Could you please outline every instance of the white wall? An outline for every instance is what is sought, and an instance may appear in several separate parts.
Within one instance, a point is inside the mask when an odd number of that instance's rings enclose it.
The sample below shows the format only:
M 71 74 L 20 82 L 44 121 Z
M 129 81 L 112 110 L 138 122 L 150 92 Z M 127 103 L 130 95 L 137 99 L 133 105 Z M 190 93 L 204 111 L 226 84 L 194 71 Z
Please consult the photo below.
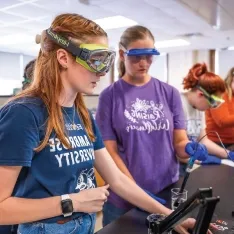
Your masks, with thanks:
M 19 55 L 21 54 L 8 53 L 0 52 L 0 96 L 3 95 L 10 95 L 13 93 L 13 89 L 16 88 L 21 88 L 22 84 L 24 67 L 29 61 L 33 59 L 33 57 L 29 56 Z
M 218 68 L 217 70 L 219 75 L 223 78 L 225 78 L 229 70 L 233 67 L 234 67 L 234 51 L 224 50 L 222 50 L 218 52 L 218 60 L 217 65 L 218 63 Z
M 186 75 L 191 67 L 196 63 L 201 63 L 205 62 L 207 65 L 209 70 L 209 51 L 207 50 L 202 50 L 200 51 L 187 51 L 179 52 L 169 53 L 168 58 L 168 83 L 175 87 L 180 91 L 184 90 L 183 89 L 182 83 L 183 79 Z
M 165 54 L 161 54 L 163 55 L 157 56 L 155 57 L 154 61 L 151 66 L 149 72 L 149 74 L 153 77 L 165 82 L 167 82 L 167 55 Z
M 170 53 L 168 57 L 168 74 L 169 76 L 168 83 L 175 87 L 179 90 L 181 91 L 182 89 L 182 80 L 185 76 L 192 65 L 193 63 L 192 51 L 189 51 L 185 52 L 180 52 Z

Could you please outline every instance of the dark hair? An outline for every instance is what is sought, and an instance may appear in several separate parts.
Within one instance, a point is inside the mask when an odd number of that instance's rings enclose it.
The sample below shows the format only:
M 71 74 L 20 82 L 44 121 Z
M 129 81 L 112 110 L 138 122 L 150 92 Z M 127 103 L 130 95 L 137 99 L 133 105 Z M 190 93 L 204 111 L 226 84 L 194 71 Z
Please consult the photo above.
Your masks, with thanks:
M 225 79 L 225 83 L 229 99 L 232 99 L 233 93 L 231 86 L 232 82 L 234 78 L 234 67 L 230 69 L 228 73 L 226 78 Z
M 195 89 L 198 85 L 203 88 L 210 94 L 221 93 L 225 92 L 225 85 L 223 79 L 221 78 L 217 75 L 213 73 L 208 71 L 207 66 L 205 63 L 196 63 L 189 71 L 183 81 L 183 85 L 184 89 Z
M 143 26 L 137 25 L 138 26 L 133 26 L 126 29 L 123 33 L 120 39 L 119 46 L 119 48 L 124 47 L 126 50 L 130 44 L 135 41 L 144 39 L 148 37 L 155 41 L 153 35 L 149 29 Z M 118 67 L 119 77 L 122 77 L 125 73 L 126 71 L 125 67 L 124 62 L 119 59 L 118 63 Z
M 35 66 L 36 59 L 35 59 L 33 60 L 32 60 L 29 62 L 28 63 L 25 67 L 23 77 L 24 79 L 22 83 L 23 86 L 22 87 L 23 90 L 27 88 L 31 83 L 33 79 L 34 68 Z

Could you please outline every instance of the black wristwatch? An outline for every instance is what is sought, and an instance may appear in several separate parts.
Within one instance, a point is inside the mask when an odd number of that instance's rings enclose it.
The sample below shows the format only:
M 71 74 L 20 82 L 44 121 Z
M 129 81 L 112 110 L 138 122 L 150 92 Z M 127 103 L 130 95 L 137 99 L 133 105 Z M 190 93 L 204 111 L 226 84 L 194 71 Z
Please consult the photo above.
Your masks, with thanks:
M 73 204 L 71 199 L 69 195 L 67 194 L 63 195 L 61 197 L 61 203 L 62 213 L 64 216 L 65 217 L 71 216 L 73 212 Z

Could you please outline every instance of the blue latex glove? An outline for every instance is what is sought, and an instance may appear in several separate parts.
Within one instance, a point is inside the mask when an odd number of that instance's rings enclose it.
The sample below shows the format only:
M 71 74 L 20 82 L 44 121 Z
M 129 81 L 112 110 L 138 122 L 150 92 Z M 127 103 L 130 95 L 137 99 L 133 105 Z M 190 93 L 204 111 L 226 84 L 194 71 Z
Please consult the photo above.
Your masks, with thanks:
M 205 161 L 208 155 L 208 153 L 207 148 L 203 144 L 192 141 L 188 143 L 187 143 L 185 147 L 185 151 L 192 159 L 193 157 L 193 160 Z
M 221 163 L 221 159 L 213 155 L 208 155 L 206 160 L 202 161 L 201 164 L 204 165 L 209 165 L 214 164 L 212 165 L 216 164 L 214 165 L 220 165 Z
M 167 202 L 163 199 L 158 197 L 152 193 L 146 190 L 144 190 L 146 193 L 154 199 L 161 203 L 161 204 L 165 205 L 166 203 Z
M 234 161 L 234 152 L 232 151 L 229 152 L 229 157 L 226 159 L 229 159 L 233 161 Z
M 157 201 L 164 205 L 166 204 L 166 200 L 163 199 L 158 197 L 152 193 L 146 190 L 144 190 L 147 194 Z M 138 207 L 139 210 L 144 211 L 144 210 Z

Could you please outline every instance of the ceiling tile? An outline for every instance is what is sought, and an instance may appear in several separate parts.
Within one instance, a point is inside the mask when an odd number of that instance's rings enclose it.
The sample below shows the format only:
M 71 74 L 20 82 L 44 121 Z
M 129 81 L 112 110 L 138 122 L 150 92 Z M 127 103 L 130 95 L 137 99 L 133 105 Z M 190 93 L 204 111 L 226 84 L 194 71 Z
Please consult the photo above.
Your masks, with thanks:
M 45 9 L 39 8 L 34 5 L 30 4 L 24 4 L 26 5 L 21 5 L 17 7 L 13 8 L 7 11 L 11 11 L 9 12 L 14 13 L 26 16 L 27 17 L 35 18 L 40 17 L 44 17 L 50 14 L 50 12 Z
M 32 4 L 38 6 L 39 6 L 44 9 L 50 9 L 50 12 L 54 14 L 67 13 L 67 12 L 80 14 L 88 18 L 93 19 L 98 19 L 112 16 L 116 15 L 111 11 L 107 11 L 103 9 L 98 6 L 92 6 L 80 3 L 79 1 L 75 0 L 49 0 L 51 1 L 45 0 L 39 0 L 36 4 Z
M 234 6 L 234 1 L 232 0 L 224 0 L 226 1 L 221 0 L 217 0 L 218 4 L 228 13 L 230 17 L 234 18 L 233 12 Z
M 0 3 L 0 11 L 1 9 L 2 8 L 14 5 L 15 4 L 16 4 L 20 3 L 16 0 L 1 0 Z
M 158 8 L 162 9 L 166 7 L 172 7 L 178 4 L 174 1 L 176 0 L 162 0 L 164 1 L 160 0 L 145 0 L 143 1 L 150 5 Z
M 0 11 L 0 16 L 1 22 L 5 23 L 6 24 L 19 21 L 24 20 L 24 18 L 17 16 L 16 16 L 3 12 Z

